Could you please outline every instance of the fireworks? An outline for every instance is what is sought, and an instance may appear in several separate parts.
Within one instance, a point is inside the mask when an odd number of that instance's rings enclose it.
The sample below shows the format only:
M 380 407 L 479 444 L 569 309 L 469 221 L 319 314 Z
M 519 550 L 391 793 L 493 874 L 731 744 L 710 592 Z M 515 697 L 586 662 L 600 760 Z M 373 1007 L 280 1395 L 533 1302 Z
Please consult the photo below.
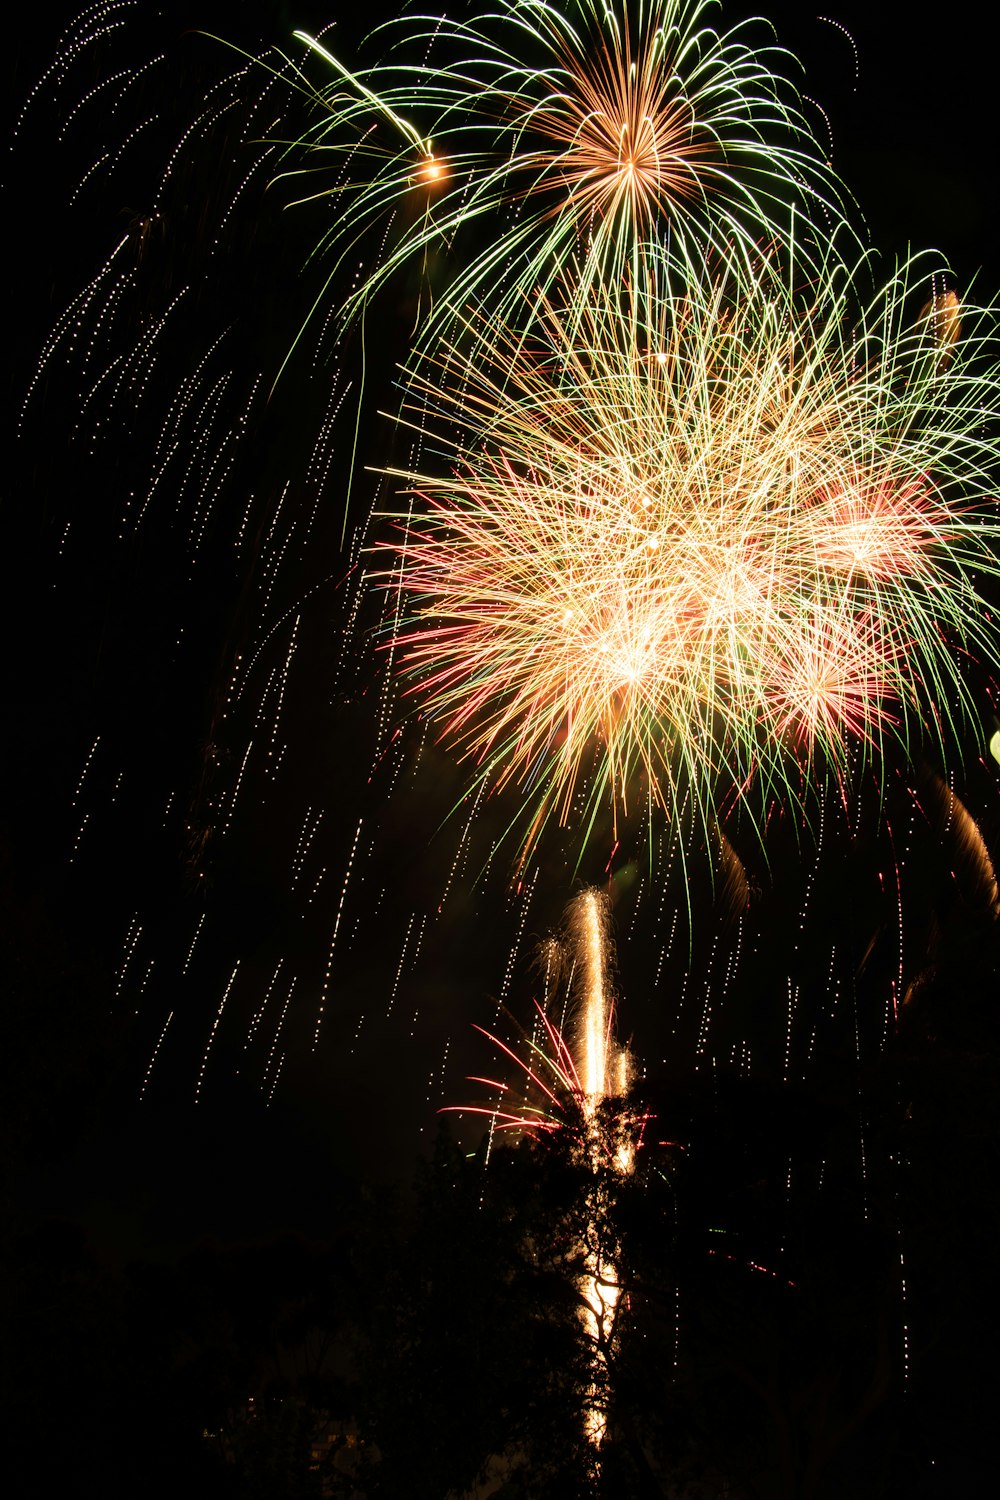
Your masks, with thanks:
M 546 947 L 546 1005 L 536 1004 L 539 1038 L 525 1037 L 528 1060 L 488 1033 L 489 1039 L 521 1068 L 532 1095 L 540 1096 L 541 1103 L 525 1103 L 514 1111 L 471 1107 L 473 1112 L 488 1115 L 499 1128 L 541 1133 L 565 1128 L 573 1120 L 581 1127 L 583 1153 L 592 1164 L 608 1159 L 620 1170 L 630 1170 L 635 1148 L 618 1141 L 611 1147 L 595 1120 L 599 1108 L 609 1100 L 624 1099 L 632 1082 L 630 1053 L 615 1042 L 615 1010 L 609 973 L 610 917 L 607 898 L 592 888 L 573 899 L 566 912 L 562 939 L 552 939 Z M 563 981 L 566 988 L 564 1006 L 573 1016 L 570 1028 L 553 1022 L 551 1008 Z M 474 1079 L 507 1093 L 507 1086 L 490 1079 Z
M 444 330 L 469 301 L 487 292 L 496 310 L 523 315 L 571 261 L 580 260 L 580 295 L 595 281 L 638 277 L 651 233 L 676 265 L 689 270 L 714 254 L 750 256 L 761 239 L 787 238 L 795 215 L 806 225 L 820 220 L 826 236 L 840 220 L 838 188 L 783 76 L 789 57 L 774 46 L 754 45 L 756 22 L 741 24 L 721 35 L 704 24 L 713 0 L 570 1 L 556 6 L 540 0 L 503 0 L 492 14 L 464 23 L 406 17 L 379 29 L 371 40 L 384 45 L 384 59 L 353 74 L 317 40 L 298 34 L 334 75 L 334 82 L 317 88 L 320 120 L 291 150 L 289 166 L 304 199 L 328 196 L 338 212 L 319 249 L 338 266 L 369 229 L 381 225 L 379 247 L 343 306 L 347 319 L 362 314 L 375 291 L 405 266 L 450 256 L 453 269 L 438 276 L 438 304 L 427 326 Z
M 512 1109 L 473 1107 L 472 1112 L 490 1116 L 492 1127 L 538 1135 L 556 1131 L 570 1134 L 570 1160 L 588 1174 L 578 1243 L 574 1247 L 583 1271 L 577 1280 L 581 1329 L 591 1351 L 591 1384 L 584 1397 L 584 1427 L 588 1441 L 598 1448 L 606 1434 L 606 1391 L 621 1299 L 621 1278 L 610 1230 L 607 1174 L 619 1180 L 631 1174 L 649 1115 L 631 1108 L 625 1100 L 631 1083 L 631 1058 L 614 1037 L 614 1006 L 609 972 L 610 920 L 608 900 L 597 889 L 582 891 L 567 908 L 562 939 L 551 939 L 546 949 L 546 1002 L 552 1000 L 565 980 L 567 1005 L 573 1016 L 568 1034 L 553 1022 L 546 1008 L 536 1004 L 542 1035 L 538 1041 L 527 1037 L 528 1059 L 493 1037 L 494 1044 L 522 1070 L 530 1096 Z M 475 1079 L 499 1089 L 505 1097 L 509 1087 L 494 1080 Z
M 403 593 L 406 613 L 393 638 L 418 700 L 488 784 L 519 784 L 530 804 L 528 846 L 549 816 L 568 822 L 580 792 L 594 805 L 608 793 L 619 808 L 639 795 L 673 815 L 690 787 L 707 821 L 720 799 L 753 783 L 793 785 L 803 763 L 829 765 L 844 777 L 852 744 L 868 759 L 972 715 L 960 658 L 996 653 L 996 633 L 981 589 L 996 569 L 992 549 L 998 527 L 988 473 L 996 449 L 981 416 L 996 401 L 999 369 L 972 314 L 972 334 L 946 358 L 929 320 L 908 321 L 909 292 L 920 268 L 904 267 L 868 307 L 850 314 L 848 280 L 834 272 L 806 308 L 763 268 L 750 286 L 691 286 L 681 299 L 660 290 L 624 312 L 606 290 L 599 305 L 570 319 L 548 307 L 545 342 L 528 349 L 495 321 L 475 324 L 477 359 L 452 349 L 432 375 L 417 374 L 411 387 L 413 424 L 441 438 L 452 470 L 405 474 L 414 495 L 382 577 Z
M 317 1046 L 360 1055 L 384 1023 L 419 1036 L 429 976 L 446 947 L 467 995 L 501 968 L 509 1002 L 522 938 L 564 901 L 568 838 L 551 837 L 504 918 L 508 825 L 532 847 L 546 821 L 565 823 L 596 869 L 634 867 L 643 907 L 628 942 L 654 1010 L 681 1008 L 673 951 L 689 946 L 713 895 L 696 845 L 723 851 L 714 897 L 734 925 L 762 894 L 749 825 L 780 866 L 788 849 L 763 829 L 821 811 L 828 764 L 841 779 L 929 731 L 945 744 L 970 715 L 995 638 L 988 612 L 995 520 L 989 414 L 998 405 L 982 326 L 947 286 L 904 274 L 859 314 L 850 273 L 818 266 L 809 242 L 838 193 L 775 70 L 775 50 L 751 51 L 751 31 L 701 32 L 714 13 L 699 4 L 503 5 L 468 28 L 404 17 L 371 38 L 367 72 L 337 73 L 322 101 L 311 85 L 330 65 L 319 54 L 268 73 L 247 57 L 202 100 L 204 66 L 179 93 L 171 53 L 142 73 L 143 21 L 124 56 L 87 60 L 76 28 L 33 129 L 69 113 L 64 142 L 81 208 L 121 234 L 117 211 L 158 149 L 165 160 L 124 238 L 45 346 L 37 403 L 63 357 L 74 360 L 73 413 L 81 431 L 68 482 L 48 481 L 66 560 L 58 583 L 87 577 L 103 554 L 148 560 L 136 593 L 151 604 L 174 536 L 184 539 L 167 644 L 122 593 L 119 606 L 151 684 L 183 636 L 170 716 L 207 750 L 194 793 L 172 764 L 144 761 L 152 829 L 198 850 L 199 903 L 165 941 L 129 879 L 115 902 L 122 989 L 150 1019 L 146 1063 L 173 1012 L 152 1079 L 187 1045 L 197 1070 L 225 994 L 207 1075 L 224 1066 L 226 1035 L 246 1020 L 247 1071 L 260 1060 L 266 1094 L 283 1063 Z M 334 310 L 392 318 L 419 283 L 438 298 L 402 381 L 415 434 L 385 436 L 412 497 L 380 504 L 401 512 L 381 565 L 389 598 L 367 597 L 358 562 L 365 519 L 337 559 L 343 496 L 359 397 L 357 361 Z M 106 817 L 139 827 L 126 768 L 144 736 L 130 697 L 128 750 L 97 698 L 80 757 L 101 733 L 73 815 L 80 872 L 121 839 Z M 288 871 L 289 932 L 222 920 L 237 866 L 257 849 L 268 871 Z M 232 556 L 232 588 L 243 600 L 221 663 L 210 724 L 190 688 L 215 648 L 199 623 L 229 598 L 207 563 Z M 319 362 L 291 367 L 267 402 L 275 371 L 318 289 L 295 275 L 320 222 L 331 280 L 310 333 Z M 720 959 L 694 1046 L 713 1051 L 730 978 Z M 502 957 L 461 934 L 481 898 L 505 928 Z M 866 819 L 899 782 L 891 764 L 864 798 Z M 414 326 L 408 304 L 384 341 L 390 359 Z M 287 197 L 333 186 L 304 212 L 278 212 Z M 422 871 L 403 887 L 395 828 Z M 325 111 L 311 137 L 295 114 L 303 101 Z M 368 650 L 378 608 L 390 651 Z M 443 1067 L 427 1099 L 454 1096 Z M 102 64 L 110 77 L 92 100 L 87 79 Z M 386 973 L 356 981 L 376 949 Z M 739 829 L 726 816 L 738 798 L 750 815 Z M 80 510 L 75 485 L 107 498 Z M 311 167 L 270 192 L 266 178 Z M 796 201 L 794 251 L 781 239 Z M 106 688 L 123 702 L 106 652 Z
M 63 603 L 61 624 L 34 649 L 40 688 L 17 703 L 82 703 L 70 899 L 120 942 L 115 1015 L 135 1027 L 142 1095 L 153 1115 L 186 1065 L 201 1117 L 253 1086 L 337 1100 L 331 1122 L 360 1161 L 435 1109 L 470 1066 L 456 1042 L 492 979 L 514 1011 L 523 947 L 565 899 L 569 838 L 551 837 L 511 892 L 502 829 L 514 821 L 525 852 L 562 822 L 613 888 L 647 1085 L 632 1091 L 608 979 L 608 905 L 591 891 L 576 900 L 526 1046 L 506 1048 L 480 1122 L 537 1138 L 515 1158 L 549 1198 L 521 1265 L 553 1226 L 544 1289 L 557 1269 L 575 1340 L 573 1430 L 602 1445 L 604 1411 L 630 1417 L 630 1344 L 684 1360 L 699 1309 L 674 1291 L 674 1221 L 637 1211 L 657 1172 L 648 1108 L 672 1135 L 687 1069 L 703 1079 L 714 1123 L 683 1138 L 748 1161 L 735 1211 L 711 1211 L 713 1235 L 770 1213 L 783 1274 L 799 1259 L 796 1205 L 845 1218 L 845 1181 L 857 1179 L 858 1218 L 885 1224 L 914 1183 L 892 1088 L 867 1098 L 873 1059 L 924 1005 L 953 904 L 985 935 L 999 902 L 985 799 L 929 767 L 970 724 L 997 727 L 980 691 L 995 655 L 997 365 L 983 319 L 915 265 L 869 298 L 869 265 L 841 267 L 838 191 L 768 50 L 754 53 L 742 28 L 716 36 L 699 0 L 505 0 L 467 25 L 406 17 L 375 34 L 376 65 L 348 74 L 315 42 L 304 63 L 217 80 L 112 252 L 44 348 L 38 398 L 73 352 L 82 443 L 38 489 L 38 513 L 67 563 L 26 595 Z M 100 111 L 146 163 L 160 134 L 153 72 L 123 67 L 68 116 L 82 205 L 99 227 L 102 179 L 118 212 L 130 178 L 79 123 Z M 823 1100 L 838 1143 L 800 1151 L 791 1114 L 760 1171 L 752 1136 L 713 1130 L 733 1077 L 750 1120 L 765 1082 Z M 363 582 L 366 520 L 340 545 L 352 443 L 380 468 L 374 591 Z M 407 347 L 403 422 L 376 447 L 361 396 Z M 314 373 L 290 369 L 265 405 L 275 370 L 313 306 Z M 200 850 L 196 891 L 175 902 L 160 876 L 187 844 Z M 875 1401 L 886 1391 L 893 1308 L 878 1301 Z M 264 178 L 285 175 L 284 195 L 313 199 L 309 211 L 268 215 Z M 671 1170 L 679 1230 L 698 1215 L 697 1191 Z M 326 287 L 293 277 L 312 242 Z M 840 1410 L 821 1338 L 816 1389 Z M 36 442 L 41 463 L 63 427 L 50 410 Z M 738 1233 L 712 1254 L 754 1269 Z M 312 135 L 292 121 L 301 100 L 323 112 Z M 815 1340 L 806 1291 L 792 1317 Z M 643 1237 L 661 1278 L 643 1287 Z M 218 1096 L 223 1071 L 240 1074 L 237 1094 Z M 385 501 L 390 463 L 404 496 Z M 54 862 L 46 828 L 30 843 Z M 377 610 L 384 651 L 368 651 Z M 729 1372 L 731 1342 L 710 1351 Z

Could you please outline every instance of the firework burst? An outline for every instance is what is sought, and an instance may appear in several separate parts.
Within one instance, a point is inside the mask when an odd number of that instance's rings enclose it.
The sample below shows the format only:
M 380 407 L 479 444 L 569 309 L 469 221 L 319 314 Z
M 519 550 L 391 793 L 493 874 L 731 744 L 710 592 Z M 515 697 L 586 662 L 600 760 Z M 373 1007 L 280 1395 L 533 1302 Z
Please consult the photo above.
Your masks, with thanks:
M 550 814 L 565 823 L 608 794 L 624 810 L 637 795 L 674 813 L 689 788 L 707 820 L 722 797 L 754 785 L 789 787 L 815 762 L 846 779 L 851 746 L 860 746 L 860 763 L 972 717 L 963 657 L 995 657 L 998 642 L 983 587 L 994 576 L 996 435 L 983 424 L 1000 382 L 985 314 L 947 358 L 931 323 L 908 312 L 920 268 L 910 265 L 860 311 L 849 307 L 850 280 L 832 272 L 806 307 L 763 269 L 752 284 L 691 287 L 682 299 L 660 290 L 626 309 L 608 292 L 577 321 L 548 308 L 544 341 L 530 349 L 494 320 L 474 323 L 475 348 L 495 351 L 492 366 L 452 349 L 430 376 L 418 373 L 411 385 L 412 422 L 442 455 L 436 470 L 401 474 L 414 494 L 381 577 L 404 597 L 394 643 L 420 703 L 490 785 L 519 784 L 529 805 L 528 846 Z
M 383 226 L 373 269 L 362 272 L 344 307 L 347 318 L 361 315 L 374 291 L 401 268 L 459 250 L 460 269 L 442 282 L 437 309 L 426 327 L 446 328 L 468 300 L 488 288 L 493 306 L 522 315 L 571 260 L 578 260 L 581 298 L 596 279 L 638 278 L 647 240 L 655 232 L 674 263 L 689 272 L 713 254 L 751 255 L 760 239 L 787 238 L 794 216 L 801 225 L 821 223 L 826 240 L 841 217 L 841 193 L 784 77 L 790 57 L 773 45 L 759 45 L 753 21 L 719 34 L 704 23 L 715 0 L 570 1 L 557 7 L 540 0 L 503 0 L 493 13 L 467 23 L 407 17 L 379 28 L 371 42 L 383 45 L 384 59 L 353 74 L 316 39 L 298 34 L 335 78 L 317 89 L 318 124 L 293 146 L 289 169 L 301 179 L 305 199 L 329 195 L 339 211 L 318 251 L 333 257 L 332 275 L 370 227 Z

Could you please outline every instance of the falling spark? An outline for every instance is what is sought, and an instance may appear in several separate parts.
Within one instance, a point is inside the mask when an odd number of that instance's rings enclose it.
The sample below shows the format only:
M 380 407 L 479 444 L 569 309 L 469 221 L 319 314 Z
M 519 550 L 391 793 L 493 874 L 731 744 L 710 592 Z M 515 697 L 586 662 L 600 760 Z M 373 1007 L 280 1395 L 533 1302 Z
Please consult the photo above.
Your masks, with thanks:
M 168 1015 L 156 1043 L 144 1076 L 139 1096 L 140 1100 L 144 1099 L 151 1074 L 159 1052 L 163 1043 L 166 1033 L 174 1014 L 172 1009 Z
M 200 1101 L 209 1055 L 228 999 L 237 975 L 240 965 L 237 960 L 222 996 L 208 1037 L 196 1080 L 194 1099 L 195 1104 Z

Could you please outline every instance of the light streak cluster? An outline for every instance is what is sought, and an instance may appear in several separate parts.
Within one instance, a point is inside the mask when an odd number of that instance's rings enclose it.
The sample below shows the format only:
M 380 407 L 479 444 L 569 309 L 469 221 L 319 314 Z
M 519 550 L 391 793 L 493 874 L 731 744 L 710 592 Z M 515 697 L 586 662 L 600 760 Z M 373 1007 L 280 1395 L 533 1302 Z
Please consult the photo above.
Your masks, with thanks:
M 422 342 L 447 328 L 468 302 L 485 293 L 494 309 L 519 316 L 568 264 L 579 259 L 581 287 L 637 273 L 654 232 L 673 263 L 688 270 L 715 252 L 751 256 L 760 239 L 786 236 L 793 214 L 828 231 L 842 223 L 841 191 L 808 127 L 787 74 L 795 60 L 768 40 L 766 22 L 743 22 L 720 34 L 708 23 L 718 15 L 715 0 L 502 0 L 487 14 L 462 20 L 403 16 L 375 30 L 365 50 L 379 53 L 376 62 L 351 70 L 321 40 L 297 33 L 329 75 L 316 88 L 317 122 L 291 149 L 289 168 L 303 198 L 329 197 L 336 212 L 316 254 L 328 257 L 330 281 L 371 229 L 392 225 L 342 307 L 347 320 L 362 315 L 376 292 L 404 267 L 443 258 L 449 269 L 428 281 Z
M 982 415 L 1000 400 L 1000 372 L 985 314 L 956 349 L 942 344 L 934 319 L 913 319 L 910 308 L 922 268 L 907 265 L 865 306 L 852 305 L 854 282 L 836 263 L 807 305 L 763 264 L 753 282 L 690 285 L 682 297 L 648 289 L 638 308 L 610 295 L 546 314 L 545 339 L 529 343 L 489 318 L 469 323 L 469 340 L 411 376 L 409 416 L 439 464 L 401 475 L 417 498 L 396 516 L 395 560 L 379 577 L 405 599 L 392 647 L 420 704 L 489 786 L 518 785 L 528 803 L 526 850 L 550 815 L 571 823 L 582 781 L 593 805 L 607 794 L 624 810 L 637 797 L 676 815 L 690 788 L 706 824 L 722 802 L 757 788 L 791 791 L 819 765 L 848 780 L 851 745 L 862 747 L 861 765 L 881 761 L 893 741 L 906 752 L 974 718 L 964 659 L 995 660 L 999 648 L 987 590 L 996 573 L 995 438 Z

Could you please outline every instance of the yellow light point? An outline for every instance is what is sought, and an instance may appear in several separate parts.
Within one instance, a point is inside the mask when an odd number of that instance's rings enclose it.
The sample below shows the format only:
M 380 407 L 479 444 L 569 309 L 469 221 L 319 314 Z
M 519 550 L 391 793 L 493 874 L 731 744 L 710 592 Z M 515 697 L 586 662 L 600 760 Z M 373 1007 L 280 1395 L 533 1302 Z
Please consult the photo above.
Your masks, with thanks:
M 990 738 L 989 745 L 990 752 L 999 765 L 1000 763 L 1000 729 L 997 729 Z
M 434 184 L 444 179 L 447 175 L 447 169 L 443 161 L 430 153 L 423 162 L 420 169 L 420 175 L 423 181 L 429 184 Z

